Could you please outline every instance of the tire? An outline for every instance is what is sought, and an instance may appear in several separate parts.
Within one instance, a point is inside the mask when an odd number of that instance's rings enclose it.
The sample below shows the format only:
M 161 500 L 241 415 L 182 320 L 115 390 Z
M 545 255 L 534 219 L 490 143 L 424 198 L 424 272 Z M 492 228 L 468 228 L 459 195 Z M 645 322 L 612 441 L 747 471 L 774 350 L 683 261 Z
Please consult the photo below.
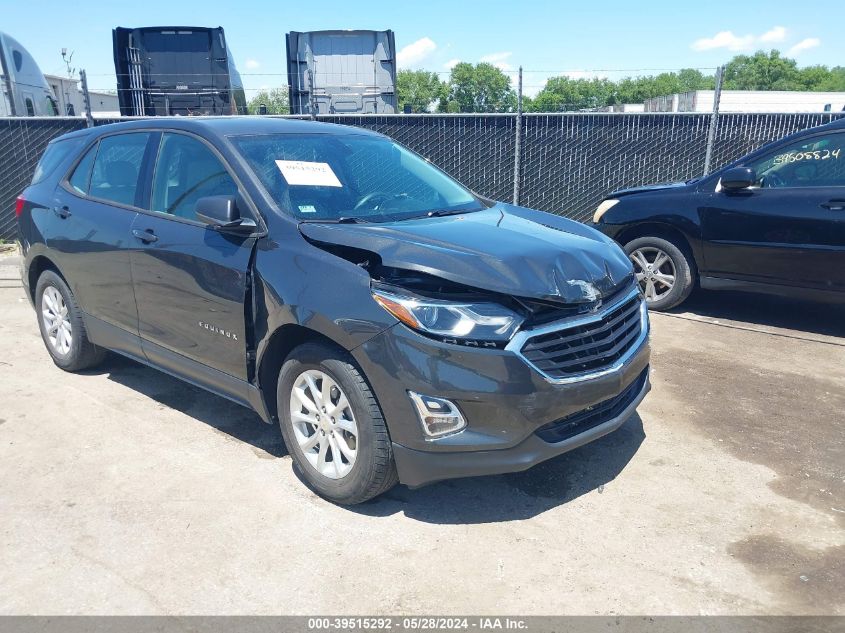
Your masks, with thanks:
M 292 351 L 281 368 L 277 386 L 277 409 L 283 438 L 295 465 L 311 488 L 327 500 L 343 505 L 358 504 L 384 493 L 398 482 L 389 434 L 378 403 L 365 378 L 345 351 L 325 343 L 306 343 Z M 348 406 L 340 410 L 341 396 L 345 396 Z M 328 386 L 328 404 L 322 399 L 323 391 Z M 353 450 L 354 460 L 350 461 L 349 455 Z M 354 435 L 349 431 L 353 426 L 356 430 Z M 294 389 L 301 390 L 302 399 Z M 315 388 L 318 399 L 312 397 Z
M 672 242 L 658 237 L 647 236 L 635 239 L 625 245 L 624 250 L 632 261 L 649 309 L 656 311 L 668 310 L 679 305 L 688 298 L 694 288 L 695 278 L 695 269 L 692 257 Z M 670 288 L 667 284 L 670 273 L 673 280 Z M 661 266 L 654 267 L 653 263 L 658 263 L 660 257 Z M 650 294 L 648 287 L 649 282 L 653 289 Z
M 41 274 L 37 282 L 35 292 L 35 303 L 39 327 L 44 344 L 54 363 L 60 368 L 70 373 L 94 367 L 104 359 L 107 350 L 96 346 L 89 341 L 80 309 L 70 289 L 61 277 L 51 269 Z M 65 315 L 54 331 L 49 329 L 47 321 L 56 322 L 61 315 Z

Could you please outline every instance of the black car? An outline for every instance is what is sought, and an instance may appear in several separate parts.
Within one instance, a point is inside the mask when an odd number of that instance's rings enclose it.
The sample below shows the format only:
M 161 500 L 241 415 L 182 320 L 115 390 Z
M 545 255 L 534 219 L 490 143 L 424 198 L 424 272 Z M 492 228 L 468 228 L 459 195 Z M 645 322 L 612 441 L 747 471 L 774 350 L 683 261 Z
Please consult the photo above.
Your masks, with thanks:
M 683 303 L 698 281 L 702 288 L 752 290 L 841 301 L 845 294 L 845 118 L 803 131 L 767 145 L 705 177 L 682 183 L 643 187 L 613 192 L 600 204 L 593 218 L 594 226 L 621 244 L 631 259 L 650 308 L 663 311 Z
M 51 143 L 16 208 L 24 257 L 22 274 L 48 351 L 58 367 L 73 372 L 94 366 L 109 349 L 255 409 L 266 423 L 279 423 L 290 454 L 308 482 L 323 496 L 341 503 L 359 503 L 401 482 L 414 486 L 447 478 L 521 470 L 615 430 L 630 416 L 649 389 L 648 315 L 627 256 L 612 240 L 584 225 L 537 211 L 482 200 L 424 160 L 385 137 L 364 130 L 312 122 L 247 118 L 149 120 L 108 125 L 65 135 Z

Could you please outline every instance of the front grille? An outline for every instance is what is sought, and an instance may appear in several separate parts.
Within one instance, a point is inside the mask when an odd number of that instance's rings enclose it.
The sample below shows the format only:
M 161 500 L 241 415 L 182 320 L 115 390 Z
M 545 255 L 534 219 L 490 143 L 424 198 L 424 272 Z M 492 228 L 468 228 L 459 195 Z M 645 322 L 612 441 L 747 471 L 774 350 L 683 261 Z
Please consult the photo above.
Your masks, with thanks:
M 640 311 L 641 297 L 637 294 L 602 315 L 599 319 L 570 325 L 562 325 L 560 329 L 529 337 L 522 346 L 520 351 L 524 358 L 541 372 L 553 379 L 563 379 L 568 377 L 597 372 L 612 366 L 627 353 L 639 338 L 643 327 Z
M 595 405 L 587 410 L 581 411 L 556 421 L 547 424 L 539 428 L 535 434 L 545 441 L 551 443 L 560 442 L 585 432 L 617 417 L 634 401 L 643 388 L 647 379 L 648 369 L 645 369 L 624 391 L 612 398 Z

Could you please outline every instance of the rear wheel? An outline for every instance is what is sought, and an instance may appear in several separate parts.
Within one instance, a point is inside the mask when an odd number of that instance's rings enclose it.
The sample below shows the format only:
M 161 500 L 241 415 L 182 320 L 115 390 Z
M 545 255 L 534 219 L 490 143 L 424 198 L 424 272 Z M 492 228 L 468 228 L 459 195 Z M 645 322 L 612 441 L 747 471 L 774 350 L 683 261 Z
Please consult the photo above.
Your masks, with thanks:
M 90 368 L 100 363 L 106 355 L 105 350 L 92 344 L 88 339 L 81 312 L 72 293 L 62 278 L 52 270 L 47 270 L 40 276 L 36 285 L 35 295 L 39 326 L 44 343 L 55 364 L 63 370 L 72 372 Z
M 691 258 L 675 244 L 662 238 L 646 236 L 636 239 L 625 245 L 624 249 L 632 262 L 637 280 L 642 290 L 649 308 L 656 311 L 668 310 L 682 303 L 691 293 L 694 285 L 693 264 Z
M 322 496 L 336 503 L 351 505 L 371 499 L 393 487 L 398 481 L 388 432 L 378 404 L 364 377 L 344 351 L 322 343 L 307 343 L 294 350 L 282 366 L 277 386 L 277 402 L 282 433 L 289 453 L 308 484 Z

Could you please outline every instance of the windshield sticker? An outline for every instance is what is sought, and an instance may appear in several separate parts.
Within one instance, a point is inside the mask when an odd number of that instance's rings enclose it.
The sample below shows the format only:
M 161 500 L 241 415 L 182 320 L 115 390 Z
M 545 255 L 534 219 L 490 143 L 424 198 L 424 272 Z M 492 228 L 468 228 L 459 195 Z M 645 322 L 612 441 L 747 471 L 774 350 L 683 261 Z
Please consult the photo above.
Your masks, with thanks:
M 290 160 L 275 160 L 276 164 L 285 180 L 290 185 L 318 186 L 333 187 L 342 187 L 342 185 L 331 168 L 328 163 L 322 162 L 292 161 Z
M 311 205 L 299 205 L 298 208 L 301 213 L 316 213 L 316 210 L 315 206 Z

